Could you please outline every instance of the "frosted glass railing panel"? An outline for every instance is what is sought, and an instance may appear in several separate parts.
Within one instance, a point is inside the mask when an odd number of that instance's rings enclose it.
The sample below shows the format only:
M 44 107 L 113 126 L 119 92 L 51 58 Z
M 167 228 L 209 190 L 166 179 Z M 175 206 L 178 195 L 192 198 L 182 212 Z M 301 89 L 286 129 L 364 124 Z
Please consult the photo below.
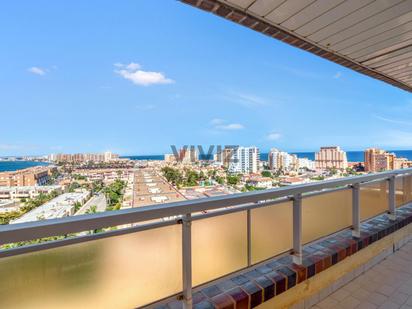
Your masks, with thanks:
M 176 293 L 182 290 L 181 273 L 181 224 L 161 228 L 56 248 L 4 258 L 0 259 L 0 297 L 0 308 L 132 308 L 144 305 Z
M 366 184 L 362 184 L 360 188 L 360 211 L 361 221 L 365 220 L 385 212 L 388 210 L 388 181 L 384 180 L 383 181 Z
M 411 202 L 412 200 L 412 176 L 404 176 L 403 182 L 404 188 L 403 187 L 404 198 L 404 202 L 407 203 Z
M 197 285 L 218 278 L 227 274 L 238 270 L 247 266 L 247 218 L 246 211 L 219 216 L 192 221 L 192 263 L 193 285 Z
M 286 202 L 270 206 L 251 210 L 251 244 L 252 262 L 253 264 L 264 260 L 289 250 L 292 248 L 293 238 L 293 215 L 292 202 Z
M 303 198 L 302 205 L 302 238 L 304 244 L 328 235 L 348 227 L 352 226 L 352 198 L 351 189 L 346 189 L 329 193 Z
M 405 177 L 396 177 L 395 180 L 395 191 L 396 207 L 399 207 L 404 204 L 403 179 Z
M 398 207 L 403 205 L 412 201 L 412 192 L 411 194 L 412 188 L 412 176 L 404 176 L 402 177 L 398 177 L 396 180 L 396 206 Z

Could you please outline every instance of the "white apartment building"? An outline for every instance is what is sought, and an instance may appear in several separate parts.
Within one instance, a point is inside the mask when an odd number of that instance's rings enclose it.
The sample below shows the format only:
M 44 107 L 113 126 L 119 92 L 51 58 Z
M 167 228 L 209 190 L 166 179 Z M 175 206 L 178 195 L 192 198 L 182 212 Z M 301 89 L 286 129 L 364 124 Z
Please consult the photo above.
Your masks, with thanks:
M 229 163 L 229 169 L 228 169 L 230 173 L 254 173 L 258 172 L 259 168 L 259 148 L 252 146 L 254 147 L 237 147 L 232 149 L 231 159 Z
M 281 151 L 275 148 L 272 148 L 269 153 L 268 160 L 269 168 L 272 170 L 282 169 L 287 170 L 293 170 L 297 168 L 298 163 L 298 159 L 296 155 Z
M 312 171 L 316 169 L 315 164 L 315 162 L 306 158 L 298 158 L 298 169 L 305 168 Z
M 4 187 L 0 187 L 0 200 L 10 200 L 14 201 L 19 200 L 23 198 L 33 198 L 37 197 L 41 193 L 45 194 L 49 194 L 53 191 L 62 192 L 62 187 L 58 185 L 54 185 L 50 186 L 26 186 Z

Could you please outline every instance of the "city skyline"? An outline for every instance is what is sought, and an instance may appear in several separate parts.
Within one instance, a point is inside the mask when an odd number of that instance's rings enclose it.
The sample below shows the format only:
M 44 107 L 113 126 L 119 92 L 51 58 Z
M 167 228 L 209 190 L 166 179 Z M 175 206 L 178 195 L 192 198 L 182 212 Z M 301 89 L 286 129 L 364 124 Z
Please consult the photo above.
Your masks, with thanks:
M 164 1 L 164 9 L 158 11 L 156 2 L 89 3 L 75 2 L 63 4 L 7 3 L 0 14 L 0 22 L 4 43 L 9 48 L 1 50 L 0 98 L 4 115 L 0 127 L 3 134 L 0 143 L 0 156 L 21 155 L 43 155 L 54 152 L 103 152 L 108 150 L 124 155 L 145 155 L 168 153 L 172 144 L 226 144 L 255 145 L 265 152 L 274 146 L 290 152 L 316 151 L 321 145 L 339 145 L 347 151 L 376 147 L 393 150 L 412 148 L 412 123 L 408 120 L 412 114 L 412 103 L 408 93 L 254 32 L 248 29 L 173 1 Z M 77 24 L 67 27 L 73 19 Z

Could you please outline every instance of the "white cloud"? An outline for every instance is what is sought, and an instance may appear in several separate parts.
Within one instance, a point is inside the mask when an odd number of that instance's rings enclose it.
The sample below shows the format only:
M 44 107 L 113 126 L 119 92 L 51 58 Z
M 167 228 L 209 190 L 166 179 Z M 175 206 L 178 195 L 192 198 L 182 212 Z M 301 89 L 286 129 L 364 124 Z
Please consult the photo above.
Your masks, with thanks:
M 28 70 L 29 72 L 37 75 L 41 75 L 42 76 L 46 74 L 46 70 L 42 68 L 38 67 L 30 67 Z
M 141 65 L 136 63 L 131 62 L 131 63 L 126 66 L 127 69 L 133 71 L 133 70 L 137 70 L 141 68 Z
M 158 84 L 169 84 L 174 83 L 174 80 L 167 78 L 164 74 L 160 72 L 148 71 L 141 70 L 141 65 L 136 63 L 131 62 L 131 63 L 126 65 L 119 63 L 114 64 L 115 67 L 119 68 L 119 70 L 115 70 L 115 72 L 124 78 L 132 82 L 137 85 L 142 86 L 148 86 Z
M 240 130 L 245 128 L 244 125 L 243 125 L 239 123 L 228 123 L 223 119 L 219 118 L 215 118 L 211 120 L 210 123 L 213 127 L 213 129 L 217 130 L 218 131 L 224 130 L 227 131 Z
M 242 124 L 236 123 L 230 123 L 232 124 L 220 125 L 216 126 L 215 128 L 222 130 L 239 130 L 244 129 L 244 126 Z
M 338 71 L 338 73 L 337 71 L 333 77 L 335 79 L 339 79 L 342 75 L 342 73 Z
M 279 132 L 273 132 L 269 133 L 266 137 L 268 140 L 273 141 L 279 140 L 282 136 Z

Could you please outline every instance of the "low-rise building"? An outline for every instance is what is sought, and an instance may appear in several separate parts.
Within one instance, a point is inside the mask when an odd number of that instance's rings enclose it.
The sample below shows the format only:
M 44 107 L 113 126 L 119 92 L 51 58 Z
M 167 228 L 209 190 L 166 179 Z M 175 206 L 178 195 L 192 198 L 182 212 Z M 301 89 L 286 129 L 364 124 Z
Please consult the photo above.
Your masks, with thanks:
M 90 196 L 90 192 L 85 190 L 79 192 L 67 193 L 63 194 L 40 206 L 28 212 L 19 218 L 9 223 L 20 223 L 43 220 L 50 219 L 60 218 L 73 215 L 75 212 L 75 204 L 79 203 L 82 205 L 87 201 Z
M 303 184 L 308 182 L 308 179 L 297 177 L 285 177 L 280 179 L 280 185 L 286 186 L 287 185 L 294 185 Z
M 257 188 L 271 188 L 272 186 L 272 178 L 268 177 L 251 177 L 247 182 L 247 184 Z
M 36 166 L 38 167 L 33 167 L 25 169 L 15 171 L 1 172 L 0 175 L 0 186 L 9 186 L 7 187 L 16 186 L 27 186 L 44 185 L 48 182 L 52 167 L 44 167 Z
M 54 185 L 50 186 L 24 186 L 4 187 L 0 187 L 0 200 L 10 200 L 14 201 L 24 199 L 34 198 L 42 194 L 48 194 L 54 191 L 61 193 L 62 191 L 62 187 L 58 185 Z
M 102 181 L 107 184 L 108 183 L 113 183 L 117 178 L 126 182 L 133 173 L 133 169 L 78 169 L 72 172 L 74 174 L 86 177 L 86 181 Z
M 19 203 L 14 202 L 16 201 L 8 200 L 0 200 L 0 213 L 5 213 L 14 211 L 18 211 L 19 207 Z

